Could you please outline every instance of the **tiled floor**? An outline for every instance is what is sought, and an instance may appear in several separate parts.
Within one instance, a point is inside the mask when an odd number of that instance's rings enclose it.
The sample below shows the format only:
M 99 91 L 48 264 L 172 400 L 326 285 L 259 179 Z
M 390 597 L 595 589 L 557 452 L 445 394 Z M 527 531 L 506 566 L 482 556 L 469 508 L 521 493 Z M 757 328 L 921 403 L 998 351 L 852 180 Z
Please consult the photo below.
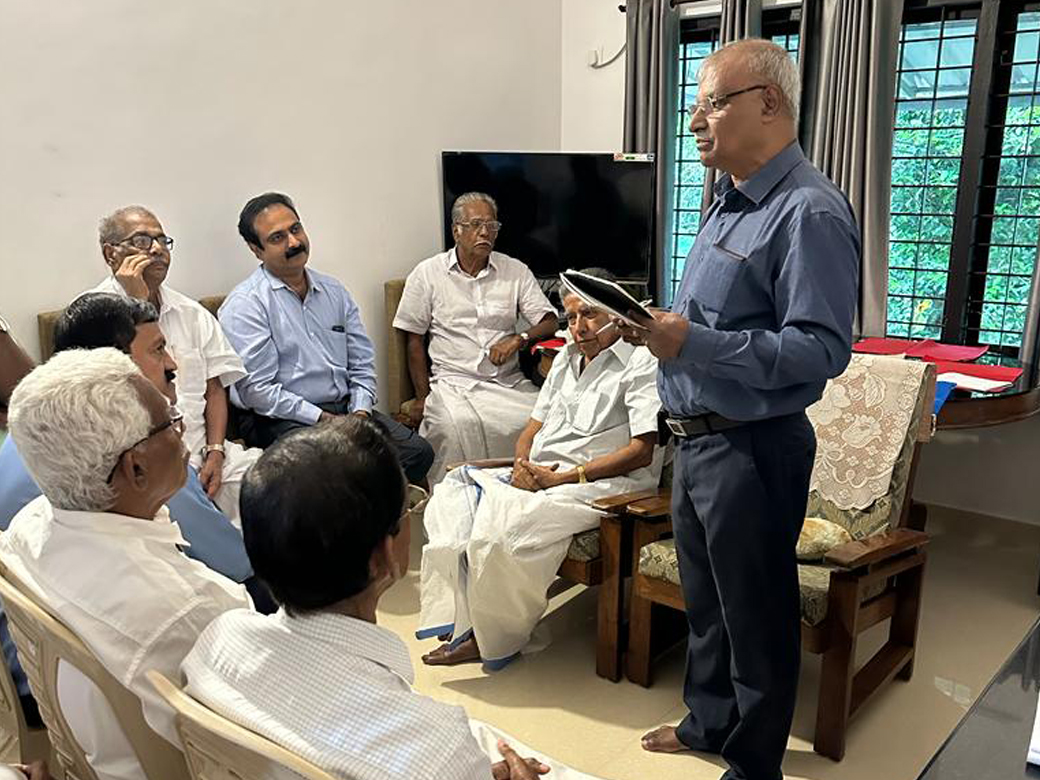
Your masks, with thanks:
M 927 525 L 933 537 L 926 575 L 918 657 L 912 681 L 892 683 L 867 704 L 851 723 L 846 758 L 838 764 L 814 754 L 811 747 L 819 669 L 819 658 L 805 654 L 794 727 L 784 764 L 786 777 L 819 780 L 901 780 L 914 778 L 1038 616 L 1037 572 L 1040 561 L 1040 528 L 932 507 Z M 554 598 L 545 622 L 554 640 L 544 652 L 524 657 L 498 674 L 485 674 L 477 664 L 445 669 L 424 667 L 418 656 L 434 644 L 414 640 L 418 605 L 418 573 L 414 571 L 383 598 L 380 622 L 404 638 L 412 651 L 419 691 L 464 706 L 471 716 L 487 721 L 542 752 L 583 771 L 605 778 L 713 780 L 721 775 L 723 763 L 714 757 L 693 754 L 666 756 L 646 754 L 637 739 L 646 729 L 681 718 L 682 654 L 675 651 L 656 666 L 654 685 L 647 690 L 626 681 L 615 684 L 596 677 L 594 670 L 595 591 L 575 587 Z M 412 564 L 417 567 L 422 534 L 415 532 Z M 860 649 L 865 651 L 881 637 L 879 625 Z

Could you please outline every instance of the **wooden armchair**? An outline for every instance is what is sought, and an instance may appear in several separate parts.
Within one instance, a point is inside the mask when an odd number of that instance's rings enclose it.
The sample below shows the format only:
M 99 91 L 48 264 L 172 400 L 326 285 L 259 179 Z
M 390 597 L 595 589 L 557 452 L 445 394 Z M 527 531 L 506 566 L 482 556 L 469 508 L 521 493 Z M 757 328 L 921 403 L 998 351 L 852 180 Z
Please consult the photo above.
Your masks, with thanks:
M 828 551 L 820 562 L 799 562 L 804 650 L 823 655 L 814 744 L 816 752 L 839 761 L 844 754 L 847 721 L 873 693 L 893 678 L 910 679 L 913 668 L 927 536 L 923 531 L 923 508 L 912 506 L 912 488 L 921 445 L 932 437 L 935 369 L 930 363 L 854 354 L 846 373 L 828 383 L 823 398 L 808 411 L 819 441 L 806 515 L 821 517 L 844 527 L 853 540 Z M 677 559 L 667 515 L 668 505 L 664 497 L 619 505 L 613 510 L 620 520 L 629 515 L 636 518 L 633 541 L 633 580 L 626 673 L 631 681 L 648 686 L 658 621 L 654 608 L 684 609 Z M 890 620 L 888 641 L 858 670 L 854 667 L 857 639 L 864 631 L 885 620 Z

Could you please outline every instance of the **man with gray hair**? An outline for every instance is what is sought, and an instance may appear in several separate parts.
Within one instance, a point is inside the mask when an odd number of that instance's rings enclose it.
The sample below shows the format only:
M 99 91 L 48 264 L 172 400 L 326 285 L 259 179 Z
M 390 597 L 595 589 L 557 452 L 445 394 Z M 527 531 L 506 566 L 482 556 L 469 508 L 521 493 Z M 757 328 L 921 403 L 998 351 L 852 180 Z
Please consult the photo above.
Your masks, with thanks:
M 795 547 L 804 518 L 816 441 L 804 409 L 820 398 L 827 379 L 839 375 L 849 363 L 861 244 L 854 214 L 845 196 L 806 159 L 797 141 L 798 69 L 783 48 L 764 40 L 744 40 L 722 48 L 701 65 L 698 99 L 690 107 L 690 126 L 703 164 L 723 172 L 688 259 L 671 311 L 643 320 L 646 330 L 625 328 L 625 339 L 647 346 L 660 361 L 658 387 L 668 428 L 677 439 L 672 505 L 675 543 L 689 629 L 684 701 L 689 712 L 677 727 L 663 726 L 642 737 L 645 750 L 673 752 L 688 749 L 719 753 L 728 763 L 727 780 L 778 780 L 793 714 L 800 658 L 800 602 Z
M 0 539 L 0 561 L 91 649 L 105 668 L 140 698 L 145 719 L 158 734 L 179 747 L 173 713 L 143 676 L 151 668 L 177 680 L 180 663 L 207 624 L 227 610 L 251 605 L 244 588 L 180 553 L 186 543 L 164 504 L 185 483 L 188 454 L 182 442 L 183 420 L 177 411 L 127 356 L 114 348 L 63 351 L 25 377 L 13 392 L 9 410 L 9 429 L 27 469 L 44 493 L 19 512 Z M 101 692 L 75 668 L 63 664 L 59 671 L 60 707 L 74 735 L 101 780 L 139 778 L 145 775 Z
M 422 261 L 409 275 L 392 326 L 407 333 L 408 368 L 416 394 L 409 411 L 412 422 L 437 453 L 430 475 L 431 485 L 440 480 L 448 463 L 510 456 L 537 398 L 537 388 L 520 373 L 517 355 L 524 348 L 553 334 L 557 326 L 556 313 L 524 263 L 492 250 L 501 227 L 494 199 L 485 193 L 471 192 L 458 196 L 451 209 L 454 248 Z M 520 317 L 532 326 L 525 330 L 516 326 Z
M 243 447 L 226 439 L 228 416 L 227 387 L 246 375 L 242 361 L 229 342 L 216 319 L 196 301 L 166 285 L 174 240 L 167 235 L 157 217 L 143 206 L 122 207 L 99 222 L 99 239 L 103 256 L 112 274 L 90 292 L 107 292 L 147 300 L 159 313 L 159 323 L 178 368 L 179 405 L 185 417 L 185 442 L 188 446 L 192 465 L 209 497 L 234 523 L 238 523 L 238 497 L 244 473 L 262 453 L 259 449 Z

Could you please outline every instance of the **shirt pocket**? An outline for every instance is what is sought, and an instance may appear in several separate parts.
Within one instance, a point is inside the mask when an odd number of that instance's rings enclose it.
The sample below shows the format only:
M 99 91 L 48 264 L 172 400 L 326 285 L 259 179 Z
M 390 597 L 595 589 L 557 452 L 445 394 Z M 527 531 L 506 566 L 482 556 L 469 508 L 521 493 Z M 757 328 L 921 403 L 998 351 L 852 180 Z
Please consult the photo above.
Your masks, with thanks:
M 744 270 L 747 263 L 747 256 L 743 253 L 715 243 L 698 262 L 693 281 L 691 295 L 701 306 L 717 315 L 724 311 L 735 281 Z
M 177 366 L 176 373 L 176 387 L 179 395 L 183 398 L 202 398 L 205 394 L 207 382 L 206 371 L 206 362 L 200 350 L 194 348 L 182 349 L 176 349 L 170 344 L 168 348 Z
M 496 331 L 512 331 L 516 325 L 517 319 L 516 307 L 507 302 L 497 301 L 487 301 L 477 306 L 479 327 Z
M 621 404 L 617 403 L 616 393 L 601 391 L 586 391 L 579 396 L 572 411 L 571 418 L 571 424 L 575 432 L 582 435 L 590 435 L 609 430 L 626 421 L 626 416 Z

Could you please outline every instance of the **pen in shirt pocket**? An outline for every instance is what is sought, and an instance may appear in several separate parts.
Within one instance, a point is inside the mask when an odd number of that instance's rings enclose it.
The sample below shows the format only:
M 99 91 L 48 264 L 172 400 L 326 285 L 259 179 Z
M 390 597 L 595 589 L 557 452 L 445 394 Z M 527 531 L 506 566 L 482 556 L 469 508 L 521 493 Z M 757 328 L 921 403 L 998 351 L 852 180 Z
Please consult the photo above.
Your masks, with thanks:
M 339 333 L 345 333 L 345 329 L 344 326 L 340 325 L 334 325 L 336 326 L 332 326 L 331 330 L 334 332 Z

